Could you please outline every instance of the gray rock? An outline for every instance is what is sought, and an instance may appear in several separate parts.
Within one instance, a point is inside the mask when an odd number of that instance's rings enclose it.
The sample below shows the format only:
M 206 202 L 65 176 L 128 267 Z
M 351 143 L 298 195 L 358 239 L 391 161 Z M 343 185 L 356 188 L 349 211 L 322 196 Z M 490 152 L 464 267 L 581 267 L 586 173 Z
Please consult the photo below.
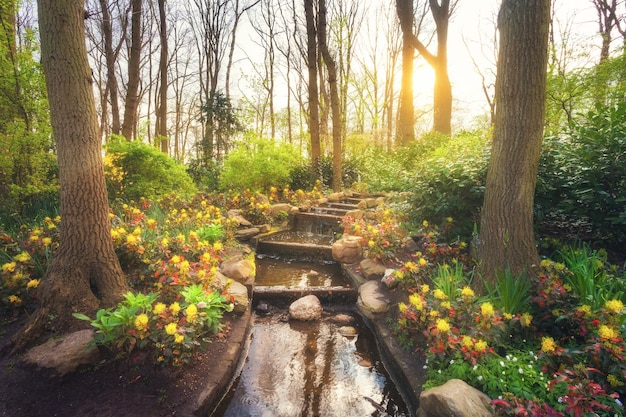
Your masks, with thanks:
M 293 302 L 289 307 L 289 314 L 292 319 L 303 321 L 319 320 L 321 318 L 323 309 L 317 296 L 313 295 L 308 295 Z
M 492 415 L 487 407 L 490 402 L 490 398 L 485 394 L 462 381 L 458 379 L 453 379 L 448 381 L 443 385 L 424 391 L 420 395 L 420 408 L 417 414 L 418 417 L 489 417 Z
M 384 293 L 384 286 L 378 281 L 368 281 L 359 287 L 359 296 L 357 301 L 357 305 L 363 314 L 369 318 L 373 318 L 378 314 L 388 311 L 390 300 Z
M 24 356 L 24 361 L 35 365 L 42 368 L 49 368 L 54 370 L 59 376 L 63 376 L 72 373 L 80 366 L 99 363 L 100 358 L 100 354 L 96 347 L 90 343 L 94 339 L 95 331 L 89 329 L 72 333 L 64 336 L 58 339 L 51 340 L 43 344 L 30 349 Z
M 354 323 L 355 321 L 354 317 L 348 314 L 340 313 L 330 318 L 331 322 L 342 325 L 350 325 Z
M 237 240 L 243 242 L 245 242 L 249 240 L 254 236 L 259 235 L 257 234 L 261 233 L 261 229 L 257 227 L 251 227 L 244 229 L 236 230 L 234 235 Z
M 361 270 L 361 274 L 363 275 L 365 279 L 369 280 L 378 279 L 378 280 L 382 279 L 386 271 L 386 267 L 373 261 L 373 260 L 368 258 L 362 260 L 359 265 Z
M 288 214 L 292 211 L 293 206 L 289 204 L 285 203 L 278 203 L 280 204 L 275 204 L 271 206 L 270 210 L 270 214 L 273 218 L 274 217 L 278 216 L 281 212 L 284 212 Z

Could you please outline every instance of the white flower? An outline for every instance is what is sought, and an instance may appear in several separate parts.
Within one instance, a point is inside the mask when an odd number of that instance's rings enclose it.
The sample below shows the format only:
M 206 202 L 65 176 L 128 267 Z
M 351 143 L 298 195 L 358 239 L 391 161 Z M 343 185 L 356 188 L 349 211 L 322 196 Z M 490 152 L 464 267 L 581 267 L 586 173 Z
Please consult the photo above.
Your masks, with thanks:
M 523 374 L 524 372 L 522 368 L 519 368 L 518 370 L 519 374 Z
M 622 407 L 623 405 L 623 404 L 620 400 L 616 398 L 615 401 L 618 406 Z
M 478 367 L 478 365 L 474 365 L 473 368 L 474 371 L 476 371 Z
M 505 365 L 503 361 L 500 361 L 500 364 L 503 368 Z
M 454 359 L 451 359 L 449 362 L 451 365 L 454 364 L 455 360 L 454 362 Z
M 477 379 L 480 381 L 482 381 L 483 377 L 482 375 L 479 375 Z
M 199 302 L 198 304 L 197 302 L 197 307 L 200 309 L 206 308 L 207 307 L 207 303 L 205 302 Z

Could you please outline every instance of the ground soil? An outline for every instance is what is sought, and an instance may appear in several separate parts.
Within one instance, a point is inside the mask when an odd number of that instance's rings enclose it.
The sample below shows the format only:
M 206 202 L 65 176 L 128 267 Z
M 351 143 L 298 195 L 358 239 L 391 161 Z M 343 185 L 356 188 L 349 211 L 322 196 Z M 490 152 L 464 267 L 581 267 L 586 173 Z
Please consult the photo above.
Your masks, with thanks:
M 228 353 L 229 332 L 224 337 L 215 339 L 189 366 L 173 367 L 158 366 L 148 357 L 139 353 L 128 358 L 118 359 L 105 356 L 98 365 L 81 368 L 76 372 L 61 378 L 49 370 L 36 368 L 21 361 L 19 356 L 9 356 L 5 351 L 0 358 L 0 417 L 50 417 L 54 416 L 69 417 L 141 417 L 188 416 L 193 413 L 195 400 L 211 378 L 212 372 Z M 0 348 L 4 346 L 13 334 L 21 327 L 21 319 L 0 326 Z

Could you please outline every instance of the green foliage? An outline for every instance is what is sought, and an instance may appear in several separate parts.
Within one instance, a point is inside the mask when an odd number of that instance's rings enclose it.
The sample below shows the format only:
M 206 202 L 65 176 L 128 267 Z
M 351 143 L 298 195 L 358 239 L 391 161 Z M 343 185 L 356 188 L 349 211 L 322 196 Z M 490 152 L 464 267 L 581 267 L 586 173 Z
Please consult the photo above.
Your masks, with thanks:
M 500 309 L 505 313 L 515 315 L 529 311 L 531 282 L 527 278 L 525 274 L 514 275 L 508 268 L 505 271 L 497 273 L 496 282 L 492 285 L 487 281 L 483 281 L 489 297 L 494 303 L 496 307 Z
M 202 241 L 206 241 L 210 244 L 214 244 L 216 242 L 221 241 L 224 237 L 224 232 L 221 224 L 211 224 L 203 227 L 196 232 L 198 237 Z
M 110 200 L 118 199 L 138 201 L 142 197 L 151 200 L 155 200 L 167 194 L 175 193 L 180 196 L 190 196 L 197 192 L 193 182 L 186 172 L 184 167 L 165 154 L 153 147 L 139 141 L 128 142 L 121 138 L 114 138 L 105 146 L 106 154 L 104 162 L 108 193 Z
M 197 153 L 202 167 L 210 167 L 215 155 L 220 153 L 218 151 L 228 154 L 229 150 L 232 146 L 232 140 L 234 135 L 243 130 L 237 110 L 232 105 L 230 98 L 220 91 L 212 91 L 207 101 L 200 109 L 202 114 L 200 120 L 205 125 L 206 131 L 204 136 L 197 145 Z
M 249 138 L 245 143 L 241 143 L 226 157 L 220 177 L 220 188 L 224 190 L 232 189 L 240 191 L 246 189 L 257 191 L 267 191 L 273 186 L 283 188 L 289 184 L 291 170 L 301 162 L 302 158 L 295 147 L 285 143 L 278 143 L 274 140 L 255 138 Z
M 447 298 L 452 300 L 457 298 L 462 288 L 469 285 L 469 279 L 466 277 L 462 262 L 456 262 L 451 265 L 446 263 L 437 266 L 436 275 L 433 277 L 432 281 L 435 288 L 440 290 L 445 294 Z
M 574 294 L 579 298 L 581 303 L 597 308 L 601 307 L 606 301 L 613 299 L 619 299 L 626 303 L 626 282 L 610 273 L 608 267 L 606 252 L 593 250 L 585 243 L 565 247 L 557 253 L 569 272 L 563 276 L 564 282 L 570 286 Z
M 196 185 L 200 190 L 207 191 L 216 191 L 219 187 L 219 177 L 221 169 L 221 165 L 217 162 L 212 160 L 204 162 L 201 158 L 196 158 L 187 163 L 187 172 L 193 180 Z
M 420 224 L 424 218 L 435 224 L 445 223 L 446 218 L 454 218 L 457 232 L 464 238 L 470 237 L 475 223 L 478 223 L 479 212 L 483 199 L 489 154 L 489 141 L 485 132 L 459 134 L 442 143 L 431 152 L 421 156 L 413 174 L 410 184 L 412 195 L 410 201 L 412 208 L 409 214 L 410 220 L 415 224 Z
M 536 211 L 541 230 L 567 236 L 575 236 L 583 239 L 599 241 L 603 246 L 621 246 L 626 240 L 626 102 L 621 102 L 614 106 L 606 106 L 598 105 L 588 113 L 583 121 L 574 125 L 568 134 L 561 137 L 547 139 L 543 151 L 536 196 Z

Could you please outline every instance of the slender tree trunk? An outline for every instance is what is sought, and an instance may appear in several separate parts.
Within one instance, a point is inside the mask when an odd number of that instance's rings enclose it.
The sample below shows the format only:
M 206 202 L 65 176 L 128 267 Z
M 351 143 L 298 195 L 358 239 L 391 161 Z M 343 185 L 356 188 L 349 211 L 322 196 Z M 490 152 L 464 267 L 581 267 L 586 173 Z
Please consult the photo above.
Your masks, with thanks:
M 100 139 L 97 134 L 97 121 L 91 71 L 87 58 L 84 24 L 84 4 L 82 0 L 39 0 L 38 11 L 41 40 L 41 59 L 45 74 L 51 113 L 51 122 L 56 142 L 59 167 L 61 222 L 60 243 L 38 290 L 40 304 L 37 310 L 14 340 L 16 349 L 20 349 L 49 330 L 62 331 L 81 325 L 70 315 L 74 312 L 93 314 L 98 308 L 115 304 L 127 287 L 111 238 L 109 212 L 102 160 Z
M 140 77 L 141 36 L 142 0 L 132 0 L 131 37 L 131 47 L 128 68 L 128 81 L 125 104 L 124 120 L 122 127 L 122 135 L 129 141 L 133 140 L 133 135 L 137 121 L 138 92 Z
M 317 175 L 317 169 L 319 165 L 321 156 L 319 115 L 319 104 L 317 80 L 317 50 L 315 20 L 313 4 L 314 0 L 304 0 L 304 4 L 306 17 L 307 45 L 308 84 L 309 114 L 309 126 L 311 146 L 311 156 L 312 168 L 314 175 Z
M 168 63 L 168 48 L 167 25 L 165 6 L 165 0 L 158 0 L 160 31 L 160 41 L 161 45 L 159 67 L 160 74 L 159 105 L 157 113 L 157 122 L 156 139 L 160 141 L 161 151 L 167 154 L 169 153 L 169 139 L 167 133 L 167 96 L 168 84 L 167 69 Z
M 491 157 L 488 172 L 477 252 L 479 259 L 479 271 L 486 280 L 493 282 L 498 273 L 508 269 L 515 274 L 523 274 L 538 266 L 539 262 L 533 227 L 533 204 L 545 115 L 547 52 L 550 12 L 550 0 L 530 0 L 523 2 L 515 0 L 503 0 L 498 17 L 498 25 L 500 32 L 500 46 L 497 68 L 496 91 L 496 113 Z
M 326 39 L 327 23 L 327 12 L 325 0 L 319 0 L 319 19 L 318 38 L 320 50 L 328 71 L 328 78 L 330 94 L 330 100 L 332 115 L 333 169 L 333 176 L 332 187 L 335 192 L 339 192 L 342 187 L 342 124 L 340 112 L 340 105 L 339 101 L 336 64 L 329 51 Z
M 402 65 L 401 86 L 398 109 L 397 134 L 397 145 L 404 146 L 415 140 L 414 123 L 415 125 L 413 89 L 413 79 L 414 49 L 412 40 L 413 34 L 413 0 L 396 0 L 397 13 L 399 18 L 402 31 Z
M 111 124 L 111 133 L 116 134 L 120 134 L 121 127 L 118 94 L 119 89 L 115 72 L 115 63 L 116 59 L 113 47 L 112 22 L 108 7 L 107 0 L 100 0 L 100 3 L 102 15 L 102 31 L 104 39 L 106 65 L 107 67 L 107 84 L 111 107 L 111 113 L 112 117 Z

